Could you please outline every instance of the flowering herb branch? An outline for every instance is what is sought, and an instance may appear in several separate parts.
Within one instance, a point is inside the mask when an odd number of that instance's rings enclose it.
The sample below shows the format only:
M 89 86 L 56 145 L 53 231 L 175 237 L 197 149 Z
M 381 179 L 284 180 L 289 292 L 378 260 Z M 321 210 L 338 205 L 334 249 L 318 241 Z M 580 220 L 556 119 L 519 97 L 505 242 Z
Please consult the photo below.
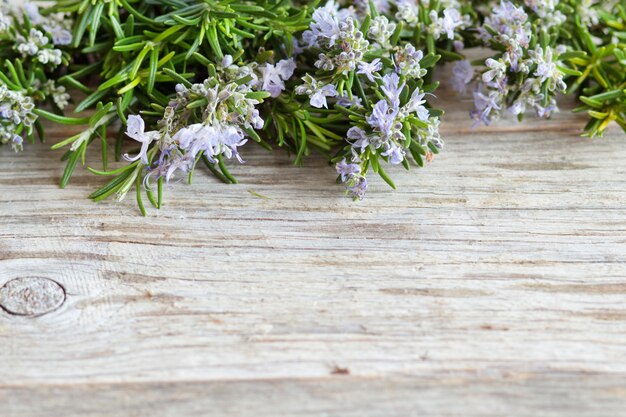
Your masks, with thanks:
M 303 28 L 308 8 L 299 11 L 292 7 L 262 2 L 257 5 L 237 4 L 229 1 L 198 3 L 189 1 L 155 5 L 144 3 L 133 7 L 121 0 L 122 8 L 110 7 L 107 16 L 79 1 L 59 9 L 76 13 L 75 19 L 80 22 L 85 14 L 94 14 L 102 19 L 99 32 L 93 30 L 82 46 L 88 62 L 80 63 L 62 79 L 79 87 L 89 95 L 77 105 L 76 112 L 95 109 L 97 113 L 89 119 L 90 126 L 83 133 L 61 142 L 58 146 L 70 146 L 67 174 L 76 167 L 76 153 L 81 153 L 83 162 L 86 147 L 99 136 L 103 155 L 107 155 L 106 128 L 120 122 L 127 135 L 142 144 L 140 153 L 136 157 L 124 156 L 131 163 L 126 169 L 107 171 L 106 156 L 103 170 L 90 169 L 99 175 L 115 174 L 112 182 L 91 196 L 96 200 L 114 194 L 121 200 L 136 183 L 143 184 L 150 197 L 152 182 L 157 182 L 159 197 L 150 201 L 161 201 L 162 182 L 172 179 L 177 170 L 192 174 L 201 160 L 219 179 L 236 182 L 227 169 L 224 160 L 239 156 L 237 149 L 250 138 L 269 147 L 254 130 L 264 127 L 257 106 L 269 97 L 278 97 L 285 87 L 284 82 L 294 73 L 295 61 L 286 58 L 293 49 L 293 33 Z M 94 91 L 86 87 L 94 74 L 100 74 L 104 80 Z M 76 119 L 56 117 L 57 122 L 75 124 Z M 65 185 L 69 176 L 65 175 L 61 185 Z M 121 150 L 121 140 L 115 148 Z
M 585 128 L 586 135 L 592 137 L 602 135 L 610 123 L 615 122 L 626 132 L 626 42 L 626 5 L 622 2 L 614 2 L 601 8 L 599 4 L 590 7 L 582 17 L 575 18 L 572 24 L 578 37 L 573 39 L 575 45 L 587 55 L 577 57 L 576 63 L 581 69 L 582 73 L 570 87 L 570 91 L 579 94 L 579 98 L 584 105 L 576 111 L 586 111 L 592 118 Z
M 70 97 L 62 85 L 57 85 L 54 78 L 58 68 L 68 63 L 69 55 L 61 49 L 71 42 L 71 35 L 67 29 L 68 22 L 58 15 L 41 16 L 37 7 L 32 3 L 26 3 L 21 9 L 1 2 L 0 7 L 0 144 L 10 144 L 15 151 L 23 150 L 23 139 L 27 138 L 30 142 L 34 142 L 34 131 L 38 133 L 40 139 L 44 140 L 44 130 L 38 119 L 38 107 L 48 104 L 56 111 L 60 111 L 67 106 Z
M 601 136 L 611 122 L 615 122 L 626 130 L 624 99 L 626 80 L 624 73 L 625 39 L 624 3 L 616 1 L 601 2 L 592 0 L 504 1 L 497 3 L 487 2 L 487 7 L 479 8 L 475 23 L 478 41 L 499 53 L 478 64 L 478 72 L 466 61 L 458 62 L 454 68 L 456 89 L 462 93 L 472 81 L 478 81 L 474 91 L 475 108 L 471 113 L 476 122 L 488 124 L 499 117 L 506 110 L 522 119 L 527 110 L 533 110 L 538 117 L 549 117 L 558 110 L 556 94 L 569 94 L 577 96 L 582 105 L 574 111 L 587 112 L 591 119 L 585 128 L 585 136 Z
M 425 97 L 437 88 L 436 82 L 425 85 L 429 70 L 442 57 L 435 54 L 434 34 L 430 33 L 422 39 L 418 28 L 404 30 L 402 22 L 394 23 L 385 15 L 379 14 L 374 3 L 367 5 L 351 4 L 339 9 L 333 2 L 314 11 L 310 28 L 301 35 L 307 61 L 313 63 L 294 90 L 296 95 L 309 97 L 303 111 L 315 120 L 326 118 L 336 127 L 335 131 L 312 132 L 319 138 L 331 137 L 326 143 L 343 144 L 331 159 L 339 173 L 338 181 L 345 184 L 347 193 L 356 199 L 362 199 L 368 186 L 366 175 L 370 168 L 394 189 L 394 184 L 381 163 L 401 164 L 409 170 L 409 158 L 421 166 L 443 147 L 443 143 L 438 133 L 440 111 L 429 109 Z M 432 50 L 427 56 L 407 40 L 416 37 Z M 439 6 L 431 5 L 428 10 L 435 17 Z M 329 111 L 329 100 L 333 104 Z

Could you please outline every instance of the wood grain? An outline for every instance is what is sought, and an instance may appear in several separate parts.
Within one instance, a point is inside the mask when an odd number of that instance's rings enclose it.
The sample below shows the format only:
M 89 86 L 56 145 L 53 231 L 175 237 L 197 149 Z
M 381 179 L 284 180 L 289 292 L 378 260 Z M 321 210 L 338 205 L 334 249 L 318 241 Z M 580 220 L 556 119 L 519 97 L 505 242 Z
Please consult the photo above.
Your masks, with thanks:
M 287 155 L 245 146 L 246 166 L 232 166 L 241 184 L 228 187 L 201 173 L 191 187 L 181 183 L 169 187 L 163 210 L 139 217 L 133 200 L 95 204 L 85 198 L 102 180 L 79 170 L 66 190 L 60 191 L 55 184 L 62 173 L 59 153 L 37 144 L 18 156 L 5 147 L 0 150 L 0 286 L 17 277 L 50 278 L 64 287 L 67 299 L 59 309 L 35 319 L 0 313 L 0 413 L 3 417 L 72 416 L 185 416 L 189 415 L 286 416 L 626 416 L 626 145 L 622 134 L 613 129 L 604 139 L 594 141 L 576 135 L 585 121 L 565 111 L 551 121 L 533 120 L 521 125 L 509 120 L 473 130 L 466 116 L 469 104 L 449 94 L 443 103 L 448 110 L 443 128 L 447 149 L 429 168 L 410 172 L 390 169 L 400 189 L 395 192 L 373 176 L 369 196 L 358 205 L 343 196 L 332 169 L 317 155 L 300 168 L 293 167 Z M 59 130 L 56 141 L 72 133 Z

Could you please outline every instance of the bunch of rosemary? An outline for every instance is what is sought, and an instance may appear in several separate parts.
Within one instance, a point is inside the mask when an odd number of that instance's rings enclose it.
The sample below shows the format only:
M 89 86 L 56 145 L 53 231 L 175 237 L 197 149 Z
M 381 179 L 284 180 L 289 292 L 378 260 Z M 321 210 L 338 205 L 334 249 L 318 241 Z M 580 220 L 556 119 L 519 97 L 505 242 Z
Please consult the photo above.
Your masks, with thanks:
M 443 112 L 427 104 L 438 88 L 432 74 L 446 62 L 454 62 L 452 85 L 460 92 L 473 94 L 475 106 L 470 114 L 477 123 L 490 123 L 509 111 L 521 120 L 528 111 L 545 118 L 558 111 L 557 95 L 573 94 L 582 102 L 578 110 L 591 116 L 584 134 L 599 137 L 613 121 L 625 129 L 626 0 L 512 0 L 357 0 L 351 1 L 237 0 L 57 0 L 42 8 L 29 1 L 17 8 L 3 3 L 0 8 L 0 142 L 20 151 L 24 138 L 45 137 L 41 116 L 59 124 L 83 126 L 81 132 L 52 146 L 67 149 L 61 186 L 65 188 L 79 162 L 96 175 L 111 177 L 109 182 L 90 196 L 97 201 L 113 196 L 122 199 L 133 189 L 141 212 L 145 215 L 144 196 L 157 209 L 162 206 L 164 185 L 175 178 L 185 177 L 190 184 L 197 169 L 202 167 L 225 183 L 237 183 L 227 168 L 227 160 L 243 162 L 248 141 L 269 149 L 286 148 L 298 166 L 313 149 L 328 156 L 348 194 L 361 200 L 368 187 L 367 177 L 370 170 L 396 188 L 384 165 L 422 166 L 444 147 L 438 129 Z M 487 61 L 471 62 L 464 59 L 464 48 L 477 45 L 494 51 Z M 100 159 L 87 161 L 89 146 L 100 146 Z M 126 162 L 118 169 L 109 169 L 110 156 Z M 62 113 L 71 100 L 74 114 Z M 135 151 L 124 153 L 129 144 L 139 145 Z M 113 131 L 116 141 L 108 141 Z

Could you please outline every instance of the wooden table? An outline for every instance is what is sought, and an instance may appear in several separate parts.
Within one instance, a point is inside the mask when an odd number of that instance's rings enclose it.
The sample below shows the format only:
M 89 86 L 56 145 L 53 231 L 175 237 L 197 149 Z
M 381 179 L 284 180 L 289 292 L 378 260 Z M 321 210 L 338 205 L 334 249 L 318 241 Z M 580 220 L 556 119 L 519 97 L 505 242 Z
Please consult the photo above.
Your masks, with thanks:
M 372 175 L 370 194 L 359 204 L 343 196 L 332 169 L 319 157 L 311 157 L 303 168 L 294 168 L 285 153 L 270 154 L 250 144 L 243 150 L 247 165 L 232 167 L 241 184 L 228 187 L 201 173 L 193 186 L 174 184 L 167 192 L 164 209 L 139 217 L 133 200 L 95 204 L 85 197 L 104 181 L 79 169 L 68 189 L 61 191 L 55 185 L 64 168 L 47 145 L 30 146 L 17 157 L 6 147 L 0 150 L 0 286 L 19 278 L 0 292 L 2 306 L 34 316 L 59 307 L 36 318 L 0 312 L 0 415 L 4 417 L 169 416 L 435 416 L 626 416 L 626 141 L 615 128 L 604 139 L 592 141 L 577 135 L 585 120 L 566 111 L 551 121 L 500 122 L 495 127 L 472 129 L 466 114 L 470 104 L 452 96 L 443 102 L 448 112 L 443 128 L 447 151 L 425 170 L 390 169 L 400 189 L 394 192 Z M 55 141 L 72 133 L 60 128 Z

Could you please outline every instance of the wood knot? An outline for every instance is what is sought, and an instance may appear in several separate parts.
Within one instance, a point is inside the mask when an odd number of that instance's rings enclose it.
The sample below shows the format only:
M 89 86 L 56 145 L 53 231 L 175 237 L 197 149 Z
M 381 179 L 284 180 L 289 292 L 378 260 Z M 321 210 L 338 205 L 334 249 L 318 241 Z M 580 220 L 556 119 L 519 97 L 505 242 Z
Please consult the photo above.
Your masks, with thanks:
M 66 294 L 64 288 L 58 283 L 52 280 L 45 278 L 27 277 L 29 278 L 18 278 L 10 281 L 0 288 L 0 305 L 4 310 L 13 315 L 33 317 L 40 316 L 51 312 L 59 308 L 64 302 L 66 298 Z

